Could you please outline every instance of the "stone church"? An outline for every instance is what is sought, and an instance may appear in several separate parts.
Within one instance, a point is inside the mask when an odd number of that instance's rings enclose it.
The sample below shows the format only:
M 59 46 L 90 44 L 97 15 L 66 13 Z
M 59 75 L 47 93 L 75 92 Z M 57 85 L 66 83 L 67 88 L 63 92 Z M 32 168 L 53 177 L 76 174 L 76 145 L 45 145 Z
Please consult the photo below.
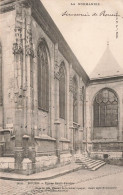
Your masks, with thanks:
M 28 164 L 33 173 L 34 169 L 39 171 L 46 167 L 53 168 L 57 163 L 63 164 L 70 163 L 76 153 L 86 153 L 93 158 L 110 159 L 115 158 L 122 159 L 123 142 L 123 71 L 113 56 L 108 45 L 102 58 L 92 74 L 90 79 L 68 45 L 46 10 L 40 0 L 1 0 L 0 5 L 0 84 L 0 156 L 1 162 L 6 162 L 11 163 L 12 168 L 18 170 L 25 170 Z

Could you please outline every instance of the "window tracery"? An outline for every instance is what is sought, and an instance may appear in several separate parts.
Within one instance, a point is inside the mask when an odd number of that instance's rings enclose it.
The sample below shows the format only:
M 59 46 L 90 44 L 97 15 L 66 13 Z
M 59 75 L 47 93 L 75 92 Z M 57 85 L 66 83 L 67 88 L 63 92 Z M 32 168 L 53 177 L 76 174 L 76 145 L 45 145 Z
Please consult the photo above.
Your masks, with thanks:
M 78 121 L 78 86 L 76 77 L 74 77 L 73 80 L 73 121 L 77 123 Z
M 118 126 L 118 99 L 115 93 L 108 89 L 102 89 L 96 96 L 94 102 L 94 127 L 114 127 Z
M 59 77 L 60 75 L 59 80 L 59 117 L 65 119 L 65 72 L 64 67 L 64 63 L 65 62 L 61 63 L 59 71 Z
M 0 105 L 2 105 L 2 47 L 0 43 Z
M 44 41 L 41 41 L 38 48 L 38 103 L 39 109 L 41 109 L 48 112 L 49 108 L 49 71 L 48 58 L 48 54 L 47 47 Z

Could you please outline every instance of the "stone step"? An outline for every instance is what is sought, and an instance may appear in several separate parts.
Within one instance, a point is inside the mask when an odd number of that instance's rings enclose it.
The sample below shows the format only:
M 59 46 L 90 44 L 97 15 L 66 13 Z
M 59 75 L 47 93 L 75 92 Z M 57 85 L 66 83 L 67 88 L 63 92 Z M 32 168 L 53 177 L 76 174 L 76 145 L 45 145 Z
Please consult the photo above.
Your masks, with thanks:
M 92 164 L 87 164 L 88 168 L 92 168 L 98 165 L 101 165 L 103 163 L 101 162 L 96 162 Z
M 89 162 L 95 162 L 95 160 L 88 159 L 86 160 L 87 159 L 84 160 L 83 158 L 82 162 L 88 163 Z
M 91 168 L 92 171 L 94 171 L 98 169 L 107 163 L 103 162 L 95 167 Z
M 82 164 L 88 166 L 86 167 L 91 168 L 92 166 L 92 168 L 97 165 L 102 163 L 102 160 L 101 162 L 99 161 L 91 161 L 91 160 L 87 162 L 86 161 L 80 162 L 77 164 Z
M 98 162 L 103 162 L 100 160 L 94 160 L 90 159 L 89 160 L 81 161 L 84 162 L 90 163 L 89 162 L 91 163 Z
M 91 162 L 89 161 L 93 162 L 96 161 L 91 159 L 87 158 L 89 159 L 79 159 L 85 162 Z
M 76 161 L 77 164 L 81 164 L 83 167 L 93 171 L 98 169 L 107 163 L 105 163 L 105 162 L 101 160 L 97 160 L 91 159 L 87 157 L 80 157 L 82 158 L 77 158 Z
M 103 162 L 100 160 L 95 160 L 89 159 L 87 160 L 82 160 L 82 162 L 87 163 L 92 163 L 99 162 Z

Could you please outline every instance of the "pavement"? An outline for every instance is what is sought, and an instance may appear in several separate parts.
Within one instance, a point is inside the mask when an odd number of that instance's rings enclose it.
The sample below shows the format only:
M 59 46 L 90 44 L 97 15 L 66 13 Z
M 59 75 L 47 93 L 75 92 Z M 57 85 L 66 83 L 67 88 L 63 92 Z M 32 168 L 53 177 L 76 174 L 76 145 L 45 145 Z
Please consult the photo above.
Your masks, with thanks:
M 76 195 L 74 194 L 81 195 L 123 195 L 123 166 L 118 166 L 106 164 L 99 169 L 95 171 L 91 171 L 87 169 L 80 169 L 77 171 L 71 172 L 68 174 L 63 175 L 59 177 L 53 178 L 48 180 L 28 181 L 29 180 L 21 181 L 17 181 L 0 179 L 0 195 L 52 195 L 56 195 L 54 194 L 61 195 L 63 194 L 68 195 Z M 68 165 L 67 165 L 62 168 L 67 169 Z M 55 168 L 51 170 L 55 171 Z M 47 173 L 47 171 L 43 172 Z
M 17 174 L 10 172 L 12 173 L 4 172 L 0 172 L 0 179 L 9 180 L 17 181 L 34 180 L 46 180 L 55 178 L 72 172 L 80 170 L 82 167 L 82 165 L 79 165 L 75 163 L 71 163 L 71 164 L 55 168 L 51 169 L 41 172 L 29 175 L 25 175 Z

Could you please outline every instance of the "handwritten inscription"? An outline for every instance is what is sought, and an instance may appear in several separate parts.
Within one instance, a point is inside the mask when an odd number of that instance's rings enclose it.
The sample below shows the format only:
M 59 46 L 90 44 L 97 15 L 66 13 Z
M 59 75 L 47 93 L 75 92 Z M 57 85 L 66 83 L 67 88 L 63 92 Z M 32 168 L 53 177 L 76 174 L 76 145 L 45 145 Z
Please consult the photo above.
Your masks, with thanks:
M 90 14 L 91 13 L 85 12 L 87 13 L 70 13 L 67 11 L 63 12 L 62 15 L 63 16 L 98 16 L 111 17 L 122 17 L 117 13 L 119 12 L 113 13 L 107 13 L 106 10 L 104 10 L 99 13 L 95 12 Z
M 88 13 L 90 12 L 76 13 L 71 13 L 67 11 L 63 12 L 62 15 L 63 17 L 67 16 L 67 17 L 71 16 L 70 17 L 74 16 L 77 17 L 81 16 L 79 17 L 83 16 L 81 17 L 91 17 L 89 16 L 95 17 L 99 17 L 97 16 L 102 17 L 112 17 L 113 18 L 114 16 L 115 20 L 115 22 L 116 26 L 115 24 L 116 28 L 116 40 L 118 38 L 119 34 L 118 29 L 119 31 L 119 26 L 118 25 L 119 21 L 118 21 L 120 16 L 120 18 L 123 18 L 118 12 L 117 10 L 115 13 L 109 13 L 105 10 L 102 11 L 98 13 L 99 12 Z
M 71 5 L 75 5 L 84 6 L 99 6 L 101 4 L 99 3 L 94 2 L 96 3 L 91 3 L 87 2 L 89 3 L 85 3 L 79 2 L 81 3 L 77 2 L 79 3 L 72 2 Z

